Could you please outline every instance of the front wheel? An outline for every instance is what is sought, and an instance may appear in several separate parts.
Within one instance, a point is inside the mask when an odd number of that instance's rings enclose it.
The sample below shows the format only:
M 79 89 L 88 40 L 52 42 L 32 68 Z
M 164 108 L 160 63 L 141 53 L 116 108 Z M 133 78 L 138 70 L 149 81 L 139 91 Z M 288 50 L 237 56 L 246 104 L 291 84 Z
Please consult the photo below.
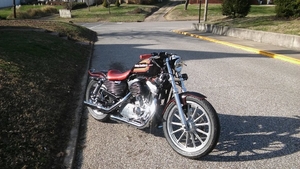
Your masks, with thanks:
M 217 144 L 220 132 L 220 126 L 218 117 L 216 111 L 208 101 L 204 99 L 201 99 L 195 96 L 186 96 L 186 104 L 183 109 L 185 114 L 185 116 L 187 123 L 187 127 L 182 124 L 178 109 L 175 101 L 171 102 L 167 107 L 163 117 L 163 128 L 164 134 L 170 146 L 178 153 L 183 156 L 194 159 L 202 157 L 206 155 L 212 151 Z

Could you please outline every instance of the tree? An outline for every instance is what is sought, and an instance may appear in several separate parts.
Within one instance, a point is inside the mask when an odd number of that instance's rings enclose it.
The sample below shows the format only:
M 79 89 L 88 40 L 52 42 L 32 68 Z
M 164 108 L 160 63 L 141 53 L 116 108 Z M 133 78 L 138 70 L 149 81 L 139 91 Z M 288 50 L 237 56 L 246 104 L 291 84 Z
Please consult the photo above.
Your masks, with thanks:
M 120 7 L 120 5 L 121 5 L 119 0 L 116 0 L 115 5 L 116 7 Z
M 249 1 L 250 0 L 223 0 L 222 5 L 222 11 L 223 15 L 228 16 L 234 18 L 239 17 L 243 17 L 247 16 L 250 11 L 251 5 Z
M 275 0 L 276 7 L 275 8 L 276 15 L 280 17 L 299 17 L 300 15 L 300 0 Z
M 14 18 L 16 18 L 16 5 L 15 0 L 13 0 L 13 4 L 14 14 Z
M 204 15 L 204 20 L 206 23 L 207 19 L 208 7 L 208 0 L 205 0 L 205 4 Z
M 189 0 L 186 0 L 185 5 L 184 11 L 185 10 L 187 10 L 189 2 Z

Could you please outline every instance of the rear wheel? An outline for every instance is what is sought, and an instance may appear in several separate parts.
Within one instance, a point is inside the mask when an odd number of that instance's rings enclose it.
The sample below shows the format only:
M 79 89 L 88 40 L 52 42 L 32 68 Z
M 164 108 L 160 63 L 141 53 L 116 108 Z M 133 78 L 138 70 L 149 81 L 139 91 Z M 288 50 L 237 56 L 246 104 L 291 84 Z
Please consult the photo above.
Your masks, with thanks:
M 89 102 L 96 104 L 98 104 L 104 106 L 103 104 L 108 103 L 105 101 L 109 98 L 105 95 L 104 96 L 103 90 L 106 90 L 106 88 L 103 84 L 100 88 L 96 94 L 93 94 L 93 92 L 98 84 L 98 81 L 92 80 L 91 80 L 88 85 L 86 92 L 86 101 Z M 108 121 L 109 117 L 109 115 L 107 114 L 105 114 L 100 111 L 96 109 L 90 108 L 92 107 L 87 107 L 87 108 L 89 112 L 92 116 L 94 118 L 97 120 L 102 121 Z
M 164 120 L 163 125 L 164 134 L 168 142 L 173 149 L 178 153 L 183 156 L 190 158 L 199 158 L 206 155 L 212 151 L 216 145 L 218 141 L 220 131 L 220 127 L 219 122 L 216 111 L 214 109 L 208 101 L 204 99 L 200 99 L 195 96 L 187 96 L 186 99 L 187 105 L 184 110 L 185 116 L 187 123 L 187 128 L 182 124 L 178 109 L 175 101 L 169 104 L 167 108 L 163 117 Z

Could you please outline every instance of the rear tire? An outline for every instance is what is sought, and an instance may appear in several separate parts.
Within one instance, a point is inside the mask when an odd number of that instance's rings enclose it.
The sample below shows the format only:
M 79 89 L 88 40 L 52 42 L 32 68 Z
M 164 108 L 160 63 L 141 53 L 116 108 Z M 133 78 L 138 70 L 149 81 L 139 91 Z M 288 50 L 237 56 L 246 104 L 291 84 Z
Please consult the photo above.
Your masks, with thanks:
M 109 120 L 109 115 L 107 114 L 105 114 L 100 111 L 96 109 L 92 109 L 91 107 L 87 107 L 87 108 L 89 112 L 92 116 L 94 118 L 99 121 L 100 121 L 104 122 Z M 98 82 L 99 81 L 91 80 L 88 85 L 86 92 L 86 100 L 87 102 L 91 102 L 97 104 L 101 104 L 97 102 L 96 103 L 95 98 L 92 98 L 92 93 L 96 86 Z M 97 99 L 104 99 L 105 97 L 102 92 L 102 91 L 107 89 L 106 88 L 103 84 L 100 89 L 96 95 L 97 95 Z
M 204 99 L 201 99 L 195 96 L 187 96 L 186 99 L 188 109 L 184 113 L 188 124 L 188 128 L 184 127 L 181 122 L 177 106 L 175 101 L 171 102 L 167 107 L 165 113 L 163 117 L 163 128 L 164 134 L 170 146 L 178 153 L 183 156 L 190 158 L 196 159 L 204 156 L 211 152 L 217 144 L 220 132 L 220 126 L 218 117 L 216 111 L 208 101 Z

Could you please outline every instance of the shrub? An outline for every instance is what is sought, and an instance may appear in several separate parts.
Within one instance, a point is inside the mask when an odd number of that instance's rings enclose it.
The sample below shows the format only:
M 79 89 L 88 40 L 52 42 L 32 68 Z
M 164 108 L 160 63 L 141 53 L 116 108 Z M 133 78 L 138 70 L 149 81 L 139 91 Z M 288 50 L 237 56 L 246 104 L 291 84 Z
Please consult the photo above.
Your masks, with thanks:
M 299 17 L 300 15 L 300 0 L 275 0 L 276 7 L 275 8 L 276 15 L 279 17 Z
M 28 15 L 32 18 L 36 17 L 40 17 L 45 16 L 45 13 L 40 9 L 30 9 L 28 10 L 27 11 Z
M 222 14 L 226 16 L 228 16 L 234 18 L 239 17 L 243 17 L 247 16 L 250 11 L 251 5 L 249 1 L 250 0 L 223 0 L 222 5 Z
M 158 1 L 156 0 L 143 0 L 142 3 L 142 4 L 147 5 L 152 5 L 158 3 Z
M 46 7 L 38 8 L 34 9 L 34 8 L 29 9 L 25 12 L 19 11 L 17 11 L 17 18 L 20 19 L 32 19 L 37 17 L 41 17 L 48 16 L 52 14 L 58 13 L 58 11 L 55 7 L 49 6 L 44 6 Z M 12 14 L 8 16 L 7 19 L 13 19 L 13 14 Z
M 87 4 L 86 3 L 78 2 L 73 2 L 73 6 L 72 10 L 86 8 L 87 6 Z
M 49 14 L 47 15 L 52 14 L 58 13 L 58 11 L 55 7 L 51 6 L 44 6 L 46 7 L 42 7 L 41 9 L 43 12 Z
M 103 0 L 102 6 L 106 8 L 110 7 L 109 6 L 109 2 L 108 4 L 107 0 Z
M 85 2 L 67 2 L 63 4 L 64 8 L 69 10 L 73 10 L 85 8 L 87 7 L 87 3 Z
M 32 17 L 27 13 L 29 12 L 17 12 L 16 15 L 17 18 L 22 19 L 29 19 Z M 14 14 L 9 14 L 11 15 L 7 16 L 7 19 L 14 19 Z

